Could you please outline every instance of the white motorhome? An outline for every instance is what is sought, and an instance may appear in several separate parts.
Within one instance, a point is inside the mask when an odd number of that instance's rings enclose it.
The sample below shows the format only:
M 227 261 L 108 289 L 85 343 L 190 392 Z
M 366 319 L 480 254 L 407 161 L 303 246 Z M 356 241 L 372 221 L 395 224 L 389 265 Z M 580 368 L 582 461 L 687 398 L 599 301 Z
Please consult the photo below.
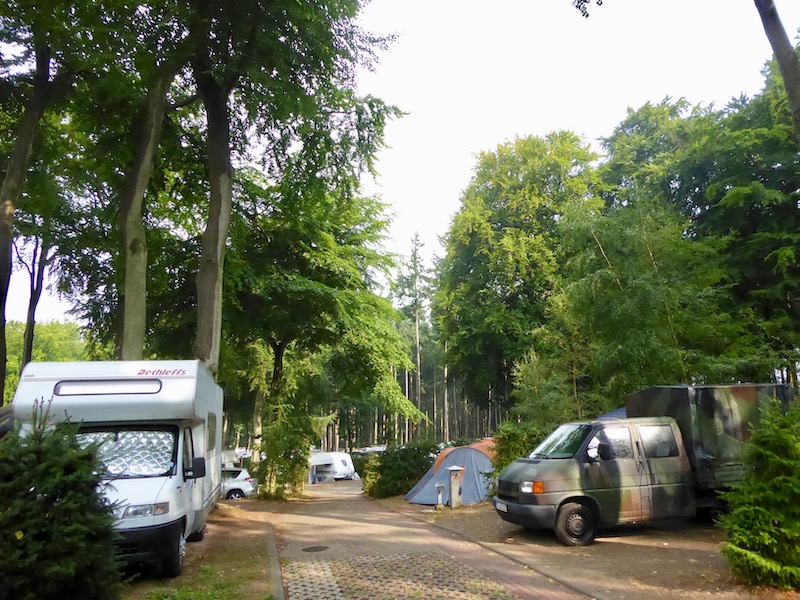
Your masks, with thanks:
M 156 564 L 165 576 L 178 576 L 182 569 L 186 541 L 198 541 L 203 538 L 207 516 L 220 497 L 223 394 L 209 370 L 198 361 L 174 361 L 54 362 L 28 363 L 21 374 L 13 402 L 13 413 L 24 429 L 30 426 L 37 403 L 45 402 L 51 421 L 80 423 L 79 440 L 84 443 L 98 442 L 106 476 L 103 488 L 106 499 L 115 504 L 116 528 L 121 535 L 120 554 L 129 564 Z

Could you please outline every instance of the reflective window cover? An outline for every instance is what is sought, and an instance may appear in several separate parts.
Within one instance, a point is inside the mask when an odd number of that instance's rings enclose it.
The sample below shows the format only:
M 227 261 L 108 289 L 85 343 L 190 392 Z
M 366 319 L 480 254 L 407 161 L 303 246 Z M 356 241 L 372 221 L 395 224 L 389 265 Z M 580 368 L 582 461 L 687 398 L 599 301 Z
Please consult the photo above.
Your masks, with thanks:
M 117 429 L 100 431 L 86 431 L 78 434 L 79 443 L 84 446 L 94 443 L 99 444 L 99 452 L 106 476 L 115 478 L 124 477 L 137 477 L 162 476 L 171 474 L 174 466 L 175 440 L 175 431 L 160 429 Z

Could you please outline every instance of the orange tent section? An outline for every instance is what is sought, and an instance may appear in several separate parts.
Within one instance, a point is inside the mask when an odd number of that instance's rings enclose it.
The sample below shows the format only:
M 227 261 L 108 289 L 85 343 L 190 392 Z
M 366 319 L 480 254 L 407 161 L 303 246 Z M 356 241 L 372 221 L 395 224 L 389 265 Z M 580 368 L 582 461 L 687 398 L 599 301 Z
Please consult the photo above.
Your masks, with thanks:
M 444 460 L 447 455 L 458 448 L 462 448 L 466 447 L 476 449 L 482 452 L 488 456 L 490 460 L 494 460 L 495 454 L 494 450 L 495 442 L 493 438 L 483 438 L 466 446 L 456 447 L 450 447 L 446 448 L 440 452 L 433 466 L 433 472 L 438 471 L 440 465 Z

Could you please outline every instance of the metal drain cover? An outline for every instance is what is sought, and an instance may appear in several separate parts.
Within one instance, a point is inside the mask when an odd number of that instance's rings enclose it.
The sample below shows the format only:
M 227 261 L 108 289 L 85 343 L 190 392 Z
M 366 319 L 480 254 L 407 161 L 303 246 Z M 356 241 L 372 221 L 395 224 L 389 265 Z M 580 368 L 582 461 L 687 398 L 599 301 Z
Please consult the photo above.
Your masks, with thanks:
M 327 546 L 322 545 L 318 545 L 316 546 L 312 546 L 306 547 L 301 550 L 304 552 L 321 552 L 326 550 L 330 548 Z

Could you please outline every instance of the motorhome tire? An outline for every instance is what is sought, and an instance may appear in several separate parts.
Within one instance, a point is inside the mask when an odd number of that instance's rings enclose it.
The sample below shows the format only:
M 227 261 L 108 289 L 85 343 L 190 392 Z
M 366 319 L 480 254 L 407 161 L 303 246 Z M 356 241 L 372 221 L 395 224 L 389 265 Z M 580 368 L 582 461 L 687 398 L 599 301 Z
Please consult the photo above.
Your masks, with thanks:
M 181 574 L 185 555 L 186 540 L 182 531 L 180 531 L 173 542 L 169 556 L 162 562 L 162 574 L 166 577 L 172 578 L 177 577 Z
M 565 504 L 559 509 L 556 520 L 555 532 L 556 536 L 561 543 L 568 546 L 586 546 L 593 543 L 597 530 L 597 525 L 594 513 L 589 506 L 573 502 Z
M 206 528 L 205 526 L 198 531 L 192 533 L 186 538 L 187 542 L 199 542 L 203 540 L 205 535 Z
M 242 490 L 234 489 L 236 490 L 232 490 L 227 494 L 226 498 L 228 499 L 235 500 L 239 500 L 245 497 L 244 493 Z

